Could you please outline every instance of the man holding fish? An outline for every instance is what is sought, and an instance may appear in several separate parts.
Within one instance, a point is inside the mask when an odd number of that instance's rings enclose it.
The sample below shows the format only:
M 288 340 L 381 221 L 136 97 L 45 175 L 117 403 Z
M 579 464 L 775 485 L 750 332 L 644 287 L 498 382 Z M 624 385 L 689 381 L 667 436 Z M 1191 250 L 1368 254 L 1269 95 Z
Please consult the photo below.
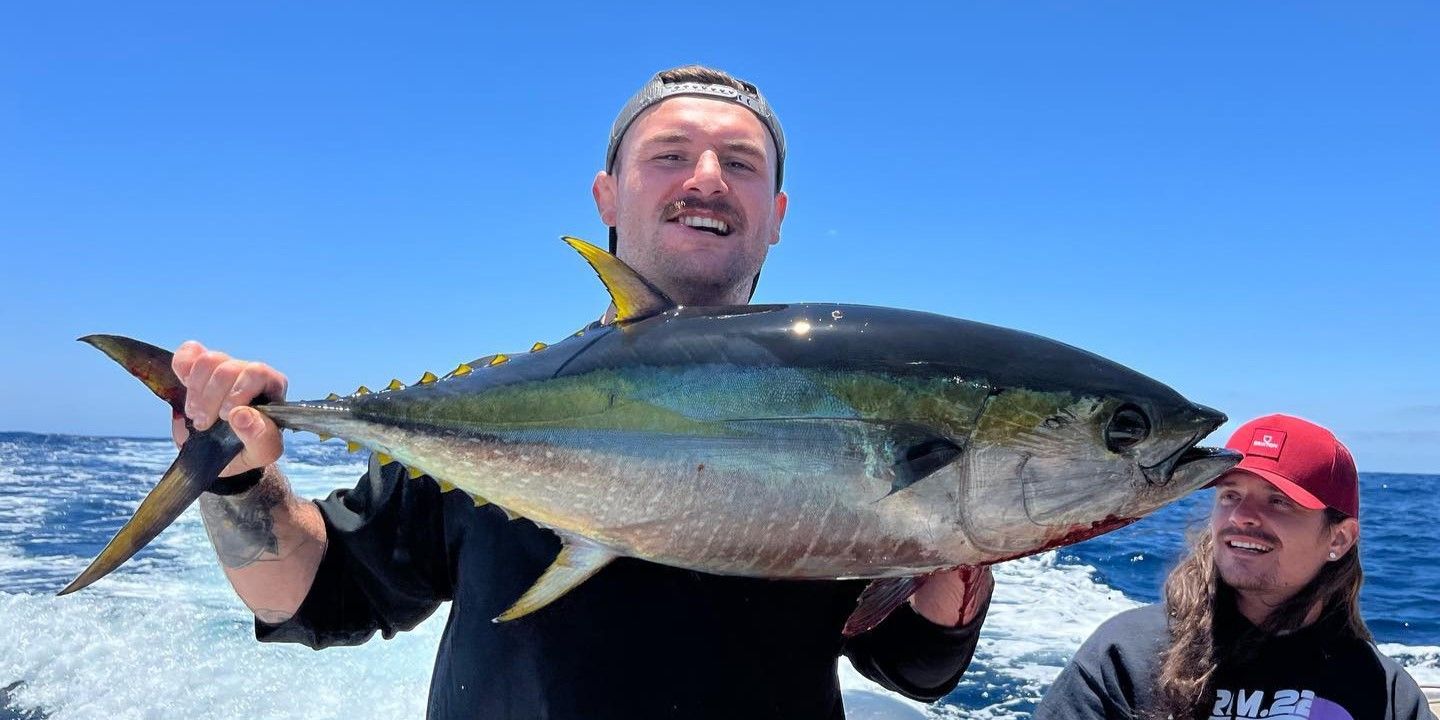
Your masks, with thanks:
M 934 701 L 952 690 L 970 662 L 993 585 L 988 566 L 937 571 L 914 585 L 896 585 L 874 628 L 847 637 L 844 631 L 864 581 L 775 580 L 704 573 L 621 557 L 548 609 L 510 623 L 491 622 L 544 573 L 562 547 L 556 534 L 493 506 L 477 507 L 465 493 L 447 492 L 429 479 L 410 479 L 400 463 L 376 463 L 356 487 L 315 503 L 298 499 L 274 464 L 283 452 L 280 431 L 270 417 L 249 405 L 257 398 L 284 399 L 287 379 L 274 369 L 187 342 L 174 354 L 173 369 L 188 391 L 184 412 L 201 432 L 226 419 L 245 447 L 222 473 L 222 486 L 201 496 L 202 517 L 227 576 L 256 617 L 261 640 L 301 642 L 316 648 L 365 642 L 377 629 L 387 637 L 418 625 L 444 601 L 453 602 L 430 689 L 430 718 L 844 717 L 834 663 L 844 653 L 864 675 L 911 697 Z M 718 71 L 691 65 L 658 74 L 624 107 L 613 128 L 604 171 L 597 174 L 592 188 L 601 219 L 611 228 L 611 251 L 680 306 L 746 305 L 788 208 L 782 185 L 786 142 L 778 122 L 757 88 Z M 187 439 L 185 418 L 175 418 L 176 442 Z M 613 305 L 602 322 L 612 322 L 620 309 Z

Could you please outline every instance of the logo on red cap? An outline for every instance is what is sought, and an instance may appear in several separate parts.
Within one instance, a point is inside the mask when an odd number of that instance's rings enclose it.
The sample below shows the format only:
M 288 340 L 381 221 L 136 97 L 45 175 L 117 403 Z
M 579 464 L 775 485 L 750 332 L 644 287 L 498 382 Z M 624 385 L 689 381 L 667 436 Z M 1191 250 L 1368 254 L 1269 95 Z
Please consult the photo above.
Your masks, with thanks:
M 1263 428 L 1257 428 L 1253 433 L 1251 442 L 1246 454 L 1259 456 L 1278 460 L 1284 445 L 1287 433 L 1283 431 Z

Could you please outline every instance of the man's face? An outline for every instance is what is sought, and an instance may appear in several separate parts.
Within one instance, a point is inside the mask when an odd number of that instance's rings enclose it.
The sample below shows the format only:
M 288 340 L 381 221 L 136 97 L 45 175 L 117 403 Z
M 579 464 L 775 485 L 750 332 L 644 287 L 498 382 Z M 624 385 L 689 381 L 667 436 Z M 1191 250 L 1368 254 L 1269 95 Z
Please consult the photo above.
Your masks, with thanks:
M 1211 530 L 1214 541 L 1216 566 L 1222 578 L 1239 593 L 1274 606 L 1292 596 L 1319 573 L 1332 550 L 1340 557 L 1353 545 L 1357 525 L 1348 519 L 1327 529 L 1323 510 L 1312 510 L 1299 505 L 1266 480 L 1247 472 L 1235 470 L 1219 479 L 1211 519 Z
M 626 133 L 618 151 L 615 174 L 598 173 L 593 190 L 602 221 L 618 229 L 620 258 L 678 301 L 688 304 L 735 304 L 747 302 L 751 283 L 770 247 L 777 242 L 786 207 L 786 195 L 775 192 L 776 150 L 767 129 L 750 110 L 729 101 L 683 96 L 665 100 L 641 113 Z

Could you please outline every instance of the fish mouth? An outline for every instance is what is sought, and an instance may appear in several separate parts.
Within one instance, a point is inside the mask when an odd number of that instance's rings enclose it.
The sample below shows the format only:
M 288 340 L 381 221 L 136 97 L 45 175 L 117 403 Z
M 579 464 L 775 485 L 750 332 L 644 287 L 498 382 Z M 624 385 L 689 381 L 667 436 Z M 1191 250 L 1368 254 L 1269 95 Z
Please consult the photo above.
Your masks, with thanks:
M 1238 452 L 1224 448 L 1191 446 L 1178 453 L 1169 472 L 1169 482 L 1183 488 L 1187 491 L 1199 489 L 1206 486 L 1239 463 L 1243 456 Z
M 1176 485 L 1191 490 L 1203 487 L 1239 462 L 1243 455 L 1233 451 L 1221 448 L 1200 447 L 1195 445 L 1228 420 L 1227 416 L 1218 410 L 1197 404 L 1193 408 L 1190 418 L 1186 424 L 1191 430 L 1189 437 L 1173 453 L 1152 465 L 1141 468 L 1147 480 L 1152 486 Z

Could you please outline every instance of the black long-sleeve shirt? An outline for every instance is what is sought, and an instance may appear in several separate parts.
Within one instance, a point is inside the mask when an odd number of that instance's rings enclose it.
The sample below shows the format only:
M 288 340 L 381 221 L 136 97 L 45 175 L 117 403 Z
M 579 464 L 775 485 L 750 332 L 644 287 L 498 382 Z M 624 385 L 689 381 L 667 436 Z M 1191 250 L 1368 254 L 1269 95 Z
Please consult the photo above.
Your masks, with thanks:
M 1380 653 L 1373 644 L 1345 636 L 1341 631 L 1341 618 L 1328 618 L 1286 635 L 1270 637 L 1243 659 L 1226 659 L 1217 667 L 1215 690 L 1202 704 L 1213 720 L 1255 719 L 1278 720 L 1435 720 L 1418 685 L 1397 663 Z M 1153 605 L 1125 612 L 1104 623 L 1084 644 L 1050 688 L 1035 712 L 1034 720 L 1141 720 L 1151 717 L 1158 704 L 1157 671 L 1169 634 L 1163 606 Z M 1230 638 L 1255 629 L 1236 611 L 1217 617 L 1217 633 Z
M 561 548 L 557 536 L 523 519 L 509 520 L 494 506 L 476 508 L 463 492 L 442 493 L 430 478 L 412 480 L 394 463 L 374 478 L 368 473 L 353 490 L 338 490 L 319 503 L 330 541 L 310 592 L 295 617 L 278 627 L 256 622 L 260 640 L 299 642 L 314 648 L 362 643 L 378 631 L 387 637 L 417 625 L 446 600 L 452 603 L 430 686 L 429 718 L 541 719 L 750 718 L 843 718 L 835 661 L 844 653 L 865 676 L 915 699 L 934 701 L 952 690 L 970 662 L 984 614 L 961 628 L 940 628 L 904 606 L 874 630 L 845 641 L 840 631 L 865 583 L 861 581 L 787 581 L 715 576 L 622 557 L 548 607 L 509 623 L 491 622 L 537 579 Z

